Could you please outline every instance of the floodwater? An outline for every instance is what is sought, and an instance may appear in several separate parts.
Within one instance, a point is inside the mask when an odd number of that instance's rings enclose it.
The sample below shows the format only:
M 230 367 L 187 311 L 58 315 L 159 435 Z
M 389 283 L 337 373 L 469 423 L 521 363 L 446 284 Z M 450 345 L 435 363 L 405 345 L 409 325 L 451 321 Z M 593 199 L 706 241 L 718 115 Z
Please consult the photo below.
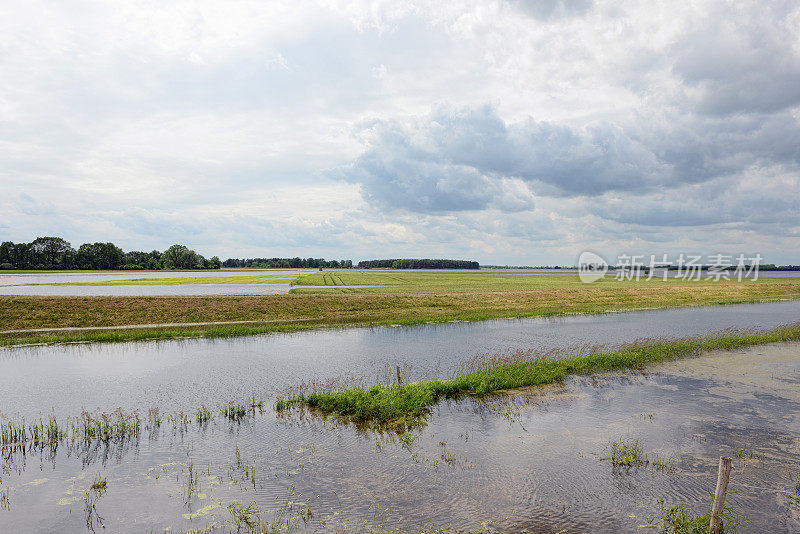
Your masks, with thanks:
M 79 344 L 40 346 L 0 350 L 0 412 L 30 416 L 54 410 L 60 415 L 69 415 L 82 408 L 89 410 L 119 408 L 145 411 L 154 405 L 170 411 L 190 411 L 201 405 L 243 398 L 253 393 L 270 397 L 300 383 L 353 376 L 373 383 L 400 365 L 409 380 L 451 375 L 463 363 L 479 355 L 530 349 L 542 351 L 624 343 L 644 338 L 690 336 L 731 328 L 771 328 L 800 321 L 800 300 L 781 302 L 655 310 L 605 314 L 369 328 L 325 329 L 293 333 L 222 339 L 201 339 L 103 344 Z
M 56 272 L 15 273 L 8 271 L 0 273 L 0 286 L 37 284 L 103 282 L 119 280 L 163 278 L 212 277 L 247 276 L 284 276 L 288 277 L 311 273 L 317 271 L 310 269 L 264 270 L 239 270 L 161 271 L 120 271 L 74 272 L 62 271 Z
M 408 378 L 445 374 L 476 355 L 523 348 L 561 348 L 620 343 L 644 337 L 675 337 L 728 328 L 771 327 L 800 320 L 800 301 L 559 318 L 319 331 L 236 339 L 35 347 L 0 351 L 0 411 L 28 416 L 54 411 L 60 418 L 90 410 L 161 408 L 163 424 L 126 440 L 29 450 L 3 450 L 0 477 L 0 532 L 79 532 L 102 521 L 107 532 L 185 531 L 214 525 L 237 531 L 228 505 L 254 503 L 263 519 L 287 518 L 302 530 L 340 531 L 366 523 L 371 527 L 416 529 L 449 525 L 458 529 L 477 529 L 485 522 L 502 532 L 640 532 L 661 499 L 706 512 L 720 454 L 735 457 L 729 501 L 747 520 L 744 532 L 800 532 L 800 509 L 791 494 L 800 466 L 800 344 L 778 344 L 662 364 L 643 374 L 613 375 L 569 380 L 566 384 L 477 399 L 444 402 L 435 407 L 425 426 L 401 438 L 296 412 L 279 417 L 270 406 L 276 392 L 304 381 L 353 375 L 371 384 L 399 364 Z M 265 407 L 236 424 L 219 415 L 202 427 L 194 421 L 194 410 L 254 394 L 265 397 Z M 639 440 L 649 457 L 668 458 L 666 467 L 615 468 L 607 458 L 611 440 Z M 107 489 L 87 515 L 86 491 L 98 473 L 107 479 Z M 186 424 L 166 416 L 183 409 L 191 418 Z M 310 520 L 301 508 L 307 504 L 313 512 Z
M 90 283 L 139 279 L 168 278 L 249 276 L 293 277 L 314 272 L 313 270 L 291 269 L 293 270 L 177 271 L 127 271 L 87 273 L 77 272 L 0 274 L 0 295 L 22 296 L 123 296 L 254 294 L 265 294 L 287 292 L 292 288 L 289 283 L 277 284 L 189 284 L 90 286 L 78 286 L 48 285 L 66 283 Z
M 296 287 L 289 284 L 183 284 L 161 285 L 156 284 L 97 286 L 28 285 L 0 287 L 0 295 L 31 296 L 177 296 L 200 295 L 244 295 L 285 293 Z M 373 286 L 335 286 L 339 288 L 361 288 L 374 287 Z M 332 286 L 321 286 L 303 285 L 302 288 L 327 288 Z
M 206 284 L 140 284 L 104 286 L 52 285 L 66 283 L 87 283 L 162 278 L 261 276 L 292 278 L 317 271 L 312 269 L 295 269 L 293 270 L 252 270 L 198 271 L 135 271 L 99 272 L 95 273 L 77 272 L 0 274 L 0 295 L 29 296 L 171 296 L 204 295 L 237 295 L 285 293 L 294 288 L 289 283 L 271 284 L 222 283 Z M 357 288 L 373 286 L 336 286 L 340 288 Z M 303 288 L 329 287 L 328 286 L 307 286 Z

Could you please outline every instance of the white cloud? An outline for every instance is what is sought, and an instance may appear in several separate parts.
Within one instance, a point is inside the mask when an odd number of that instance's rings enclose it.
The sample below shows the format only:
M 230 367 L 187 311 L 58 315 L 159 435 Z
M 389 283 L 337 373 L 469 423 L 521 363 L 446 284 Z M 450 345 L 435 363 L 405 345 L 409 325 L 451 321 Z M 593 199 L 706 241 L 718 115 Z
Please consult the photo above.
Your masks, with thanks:
M 124 248 L 160 248 L 180 240 L 209 255 L 455 255 L 495 263 L 572 262 L 582 247 L 616 251 L 624 246 L 761 250 L 773 261 L 798 263 L 800 218 L 800 10 L 795 2 L 672 2 L 565 0 L 503 0 L 436 2 L 310 2 L 84 2 L 0 4 L 0 238 L 26 241 L 43 234 L 62 234 L 74 242 L 115 239 Z

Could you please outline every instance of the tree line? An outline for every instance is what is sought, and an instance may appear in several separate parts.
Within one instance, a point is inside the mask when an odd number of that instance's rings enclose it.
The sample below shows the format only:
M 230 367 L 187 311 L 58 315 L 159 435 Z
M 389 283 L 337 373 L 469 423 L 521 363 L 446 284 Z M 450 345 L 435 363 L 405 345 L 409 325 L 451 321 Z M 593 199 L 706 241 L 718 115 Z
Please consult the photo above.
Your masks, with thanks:
M 79 269 L 84 270 L 126 270 L 195 269 L 219 269 L 222 264 L 217 256 L 208 259 L 183 245 L 173 245 L 163 252 L 155 250 L 149 252 L 135 251 L 125 252 L 111 242 L 84 243 L 76 250 L 64 239 L 57 237 L 39 237 L 29 243 L 16 243 L 7 241 L 0 244 L 0 269 L 59 270 Z
M 239 259 L 233 258 L 225 260 L 222 265 L 227 268 L 353 268 L 353 264 L 352 260 L 326 260 L 322 258 L 305 258 L 295 257 L 293 258 L 259 258 Z
M 383 259 L 381 260 L 374 260 L 360 261 L 357 267 L 366 269 L 373 268 L 412 269 L 479 269 L 479 263 L 475 261 L 444 259 Z
M 231 258 L 222 262 L 216 255 L 208 259 L 183 245 L 176 244 L 163 251 L 154 250 L 150 252 L 136 251 L 126 252 L 111 242 L 84 243 L 76 249 L 64 239 L 59 237 L 39 237 L 28 243 L 15 243 L 11 241 L 0 242 L 0 270 L 18 269 L 23 270 L 145 270 L 184 269 L 256 268 L 354 268 L 353 260 L 326 260 L 322 258 L 253 258 L 243 259 Z M 479 262 L 460 260 L 436 259 L 384 259 L 359 262 L 357 266 L 361 268 L 427 269 L 479 269 Z

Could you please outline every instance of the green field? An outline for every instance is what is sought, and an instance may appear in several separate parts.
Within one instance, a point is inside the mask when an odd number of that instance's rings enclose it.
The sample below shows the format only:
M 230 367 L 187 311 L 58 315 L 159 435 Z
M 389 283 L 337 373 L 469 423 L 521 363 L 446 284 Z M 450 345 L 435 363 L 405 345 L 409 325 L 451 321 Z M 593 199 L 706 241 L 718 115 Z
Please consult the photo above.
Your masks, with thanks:
M 496 273 L 332 270 L 300 276 L 289 294 L 181 296 L 108 296 L 104 297 L 0 296 L 0 338 L 0 345 L 77 341 L 116 341 L 186 337 L 234 336 L 333 326 L 411 325 L 429 322 L 470 321 L 503 318 L 610 312 L 671 307 L 730 304 L 800 298 L 800 278 L 762 278 L 755 282 L 747 281 L 618 281 L 610 277 L 591 284 L 582 284 L 576 274 L 518 275 Z M 197 278 L 207 283 L 229 283 L 226 277 L 175 278 L 175 283 L 197 283 Z M 115 331 L 34 331 L 38 329 L 89 328 L 114 327 Z M 260 276 L 232 276 L 240 283 L 279 279 Z M 165 283 L 160 279 L 144 279 L 142 283 Z M 125 329 L 132 325 L 149 325 L 146 329 Z
M 616 281 L 612 275 L 591 284 L 582 283 L 576 273 L 556 274 L 504 274 L 469 272 L 443 272 L 342 270 L 314 273 L 298 278 L 292 293 L 328 294 L 336 293 L 385 294 L 477 292 L 578 289 L 582 290 L 642 287 L 654 288 L 663 287 L 695 287 L 702 290 L 712 283 L 720 285 L 731 284 L 751 285 L 770 284 L 777 280 L 792 280 L 796 283 L 800 282 L 800 278 L 762 279 L 755 282 L 747 281 L 739 282 L 726 281 L 714 282 L 702 280 L 689 282 L 673 278 L 663 280 Z M 330 286 L 330 288 L 306 288 L 302 286 Z M 375 286 L 357 288 L 337 286 Z

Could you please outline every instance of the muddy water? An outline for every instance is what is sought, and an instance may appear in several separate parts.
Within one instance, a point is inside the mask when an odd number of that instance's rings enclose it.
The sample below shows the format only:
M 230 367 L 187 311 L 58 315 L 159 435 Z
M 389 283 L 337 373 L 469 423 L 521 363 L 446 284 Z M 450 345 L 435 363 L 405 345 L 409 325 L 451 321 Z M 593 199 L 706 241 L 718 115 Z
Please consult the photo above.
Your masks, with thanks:
M 107 492 L 95 502 L 90 521 L 100 531 L 96 517 L 101 516 L 107 532 L 141 532 L 203 528 L 213 523 L 235 530 L 228 504 L 254 502 L 266 519 L 274 518 L 275 510 L 294 502 L 287 516 L 305 530 L 333 530 L 367 524 L 371 527 L 415 529 L 433 525 L 475 530 L 487 521 L 500 532 L 640 532 L 662 497 L 703 511 L 709 504 L 718 455 L 735 457 L 729 501 L 747 520 L 744 532 L 800 532 L 799 509 L 788 494 L 800 469 L 800 344 L 778 344 L 729 353 L 718 353 L 653 367 L 645 374 L 572 379 L 563 386 L 532 389 L 481 401 L 468 399 L 438 405 L 426 425 L 404 440 L 296 413 L 281 419 L 270 409 L 233 424 L 218 416 L 203 428 L 192 422 L 185 426 L 164 421 L 158 430 L 125 442 L 3 454 L 2 487 L 8 489 L 10 510 L 0 510 L 0 532 L 78 532 L 88 529 L 84 492 L 98 473 L 107 478 Z M 674 458 L 669 468 L 614 468 L 606 458 L 611 440 L 639 439 L 648 455 Z M 308 502 L 313 513 L 307 524 L 300 516 L 300 503 Z M 198 478 L 188 496 L 186 487 L 190 463 Z

